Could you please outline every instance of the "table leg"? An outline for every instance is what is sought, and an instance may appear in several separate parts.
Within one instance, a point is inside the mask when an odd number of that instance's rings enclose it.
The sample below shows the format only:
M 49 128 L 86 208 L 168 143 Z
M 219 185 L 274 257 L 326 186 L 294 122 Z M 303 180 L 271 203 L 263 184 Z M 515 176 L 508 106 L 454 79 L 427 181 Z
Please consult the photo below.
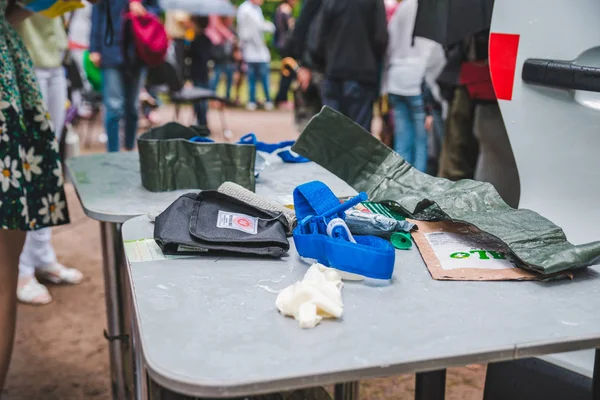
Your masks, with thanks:
M 135 378 L 136 400 L 148 400 L 148 382 L 141 349 L 139 346 L 139 332 L 137 326 L 134 326 L 133 335 L 133 341 L 135 361 Z
M 336 384 L 334 390 L 334 400 L 359 400 L 359 387 L 360 385 L 358 381 L 354 382 L 351 382 L 339 384 Z
M 130 270 L 127 265 L 123 265 L 124 277 L 124 292 L 126 292 L 128 300 L 126 313 L 128 318 L 128 324 L 125 330 L 130 333 L 130 340 L 129 341 L 131 353 L 130 352 L 133 376 L 132 387 L 134 395 L 133 398 L 137 400 L 148 400 L 148 395 L 146 373 L 140 343 L 139 329 L 136 318 L 134 313 L 132 288 Z M 127 262 L 125 258 L 125 263 Z
M 109 341 L 109 349 L 111 372 L 111 383 L 113 399 L 125 399 L 125 389 L 123 363 L 121 348 L 121 342 L 122 328 L 120 316 L 120 310 L 121 300 L 119 290 L 119 266 L 120 256 L 119 251 L 114 250 L 119 248 L 117 241 L 120 240 L 119 227 L 113 223 L 101 222 L 101 233 L 103 257 L 103 263 L 107 319 L 107 329 L 105 335 Z
M 134 320 L 132 288 L 128 271 L 126 256 L 124 252 L 122 237 L 119 230 L 119 238 L 118 243 L 115 243 L 115 251 L 118 251 L 119 256 L 119 284 L 118 288 L 121 301 L 120 307 L 121 341 L 121 350 L 123 365 L 125 394 L 127 399 L 140 399 L 137 386 L 138 381 L 139 369 L 136 357 L 136 351 L 133 332 Z
M 416 373 L 416 383 L 415 400 L 443 400 L 445 397 L 446 369 L 442 370 L 422 373 Z
M 593 375 L 593 394 L 592 396 L 593 400 L 600 400 L 600 349 L 596 349 L 595 352 L 595 359 Z

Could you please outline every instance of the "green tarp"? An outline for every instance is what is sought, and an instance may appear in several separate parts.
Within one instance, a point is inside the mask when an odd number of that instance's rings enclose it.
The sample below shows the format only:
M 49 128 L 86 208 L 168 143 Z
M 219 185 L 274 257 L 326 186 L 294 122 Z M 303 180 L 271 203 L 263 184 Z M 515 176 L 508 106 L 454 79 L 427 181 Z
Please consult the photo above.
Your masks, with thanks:
M 450 220 L 470 224 L 496 237 L 506 244 L 522 267 L 547 275 L 563 271 L 576 269 L 600 263 L 600 242 L 576 246 L 568 242 L 562 229 L 540 215 L 530 210 L 511 208 L 504 202 L 491 184 L 469 180 L 454 182 L 441 178 L 432 177 L 415 169 L 396 153 L 351 120 L 328 107 L 324 107 L 322 111 L 311 120 L 294 146 L 293 151 L 314 161 L 342 179 L 358 191 L 367 192 L 371 201 L 392 201 L 409 217 L 422 221 Z
M 256 152 L 255 146 L 224 143 L 196 143 L 189 140 L 199 134 L 202 128 L 189 128 L 174 122 L 149 130 L 138 138 L 142 184 L 146 189 L 154 192 L 184 189 L 191 189 L 216 190 L 222 184 L 228 181 L 236 183 L 252 191 L 255 187 L 255 177 L 254 172 Z

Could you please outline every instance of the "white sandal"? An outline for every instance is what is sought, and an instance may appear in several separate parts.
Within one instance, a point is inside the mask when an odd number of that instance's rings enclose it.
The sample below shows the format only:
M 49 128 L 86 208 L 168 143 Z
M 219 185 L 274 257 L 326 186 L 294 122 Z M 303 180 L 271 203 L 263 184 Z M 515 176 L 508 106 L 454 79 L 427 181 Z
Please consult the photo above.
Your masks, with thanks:
M 83 274 L 79 270 L 72 268 L 68 268 L 63 265 L 59 263 L 54 263 L 54 264 L 36 269 L 36 275 L 42 280 L 50 282 L 56 284 L 76 284 L 80 283 L 83 279 Z
M 49 303 L 53 300 L 48 290 L 44 285 L 40 284 L 34 276 L 29 278 L 21 278 L 29 280 L 23 285 L 19 285 L 17 288 L 17 296 L 18 300 L 24 303 L 34 305 L 44 305 Z

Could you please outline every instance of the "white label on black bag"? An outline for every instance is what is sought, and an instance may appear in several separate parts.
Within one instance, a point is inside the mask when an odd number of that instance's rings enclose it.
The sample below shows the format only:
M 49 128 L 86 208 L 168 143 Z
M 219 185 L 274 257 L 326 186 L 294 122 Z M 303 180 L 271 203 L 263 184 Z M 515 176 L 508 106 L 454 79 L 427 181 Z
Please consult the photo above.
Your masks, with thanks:
M 219 210 L 217 224 L 217 228 L 233 229 L 255 235 L 257 232 L 258 218 L 242 214 L 227 212 Z

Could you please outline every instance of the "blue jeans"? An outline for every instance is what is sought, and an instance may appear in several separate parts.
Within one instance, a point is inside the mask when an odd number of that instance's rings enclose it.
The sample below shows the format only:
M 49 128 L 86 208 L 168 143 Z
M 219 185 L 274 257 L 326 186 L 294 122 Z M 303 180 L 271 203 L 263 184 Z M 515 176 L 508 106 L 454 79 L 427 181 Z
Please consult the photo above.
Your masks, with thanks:
M 373 116 L 373 108 L 376 95 L 376 90 L 374 86 L 365 85 L 355 81 L 340 81 L 325 79 L 322 85 L 322 92 L 323 104 L 337 110 L 351 119 L 370 133 Z
M 235 72 L 235 63 L 225 63 L 223 64 L 215 64 L 213 72 L 213 77 L 210 84 L 210 90 L 216 91 L 221 78 L 221 75 L 224 74 L 226 78 L 226 99 L 230 101 L 231 88 L 232 88 L 234 72 Z
M 119 68 L 108 68 L 103 70 L 103 101 L 105 109 L 105 127 L 108 138 L 107 147 L 108 152 L 118 152 L 120 149 L 120 123 L 124 118 L 125 138 L 125 148 L 132 151 L 135 147 L 138 126 L 139 98 L 144 70 L 142 67 L 129 73 Z
M 425 172 L 427 168 L 428 150 L 428 135 L 424 125 L 426 118 L 423 99 L 421 95 L 415 96 L 403 96 L 390 94 L 389 99 L 392 106 L 394 119 L 394 150 L 408 162 L 420 171 Z
M 270 66 L 269 63 L 247 63 L 248 68 L 247 70 L 247 74 L 249 89 L 249 103 L 256 103 L 256 89 L 257 79 L 261 82 L 264 92 L 266 102 L 270 102 L 269 83 Z

